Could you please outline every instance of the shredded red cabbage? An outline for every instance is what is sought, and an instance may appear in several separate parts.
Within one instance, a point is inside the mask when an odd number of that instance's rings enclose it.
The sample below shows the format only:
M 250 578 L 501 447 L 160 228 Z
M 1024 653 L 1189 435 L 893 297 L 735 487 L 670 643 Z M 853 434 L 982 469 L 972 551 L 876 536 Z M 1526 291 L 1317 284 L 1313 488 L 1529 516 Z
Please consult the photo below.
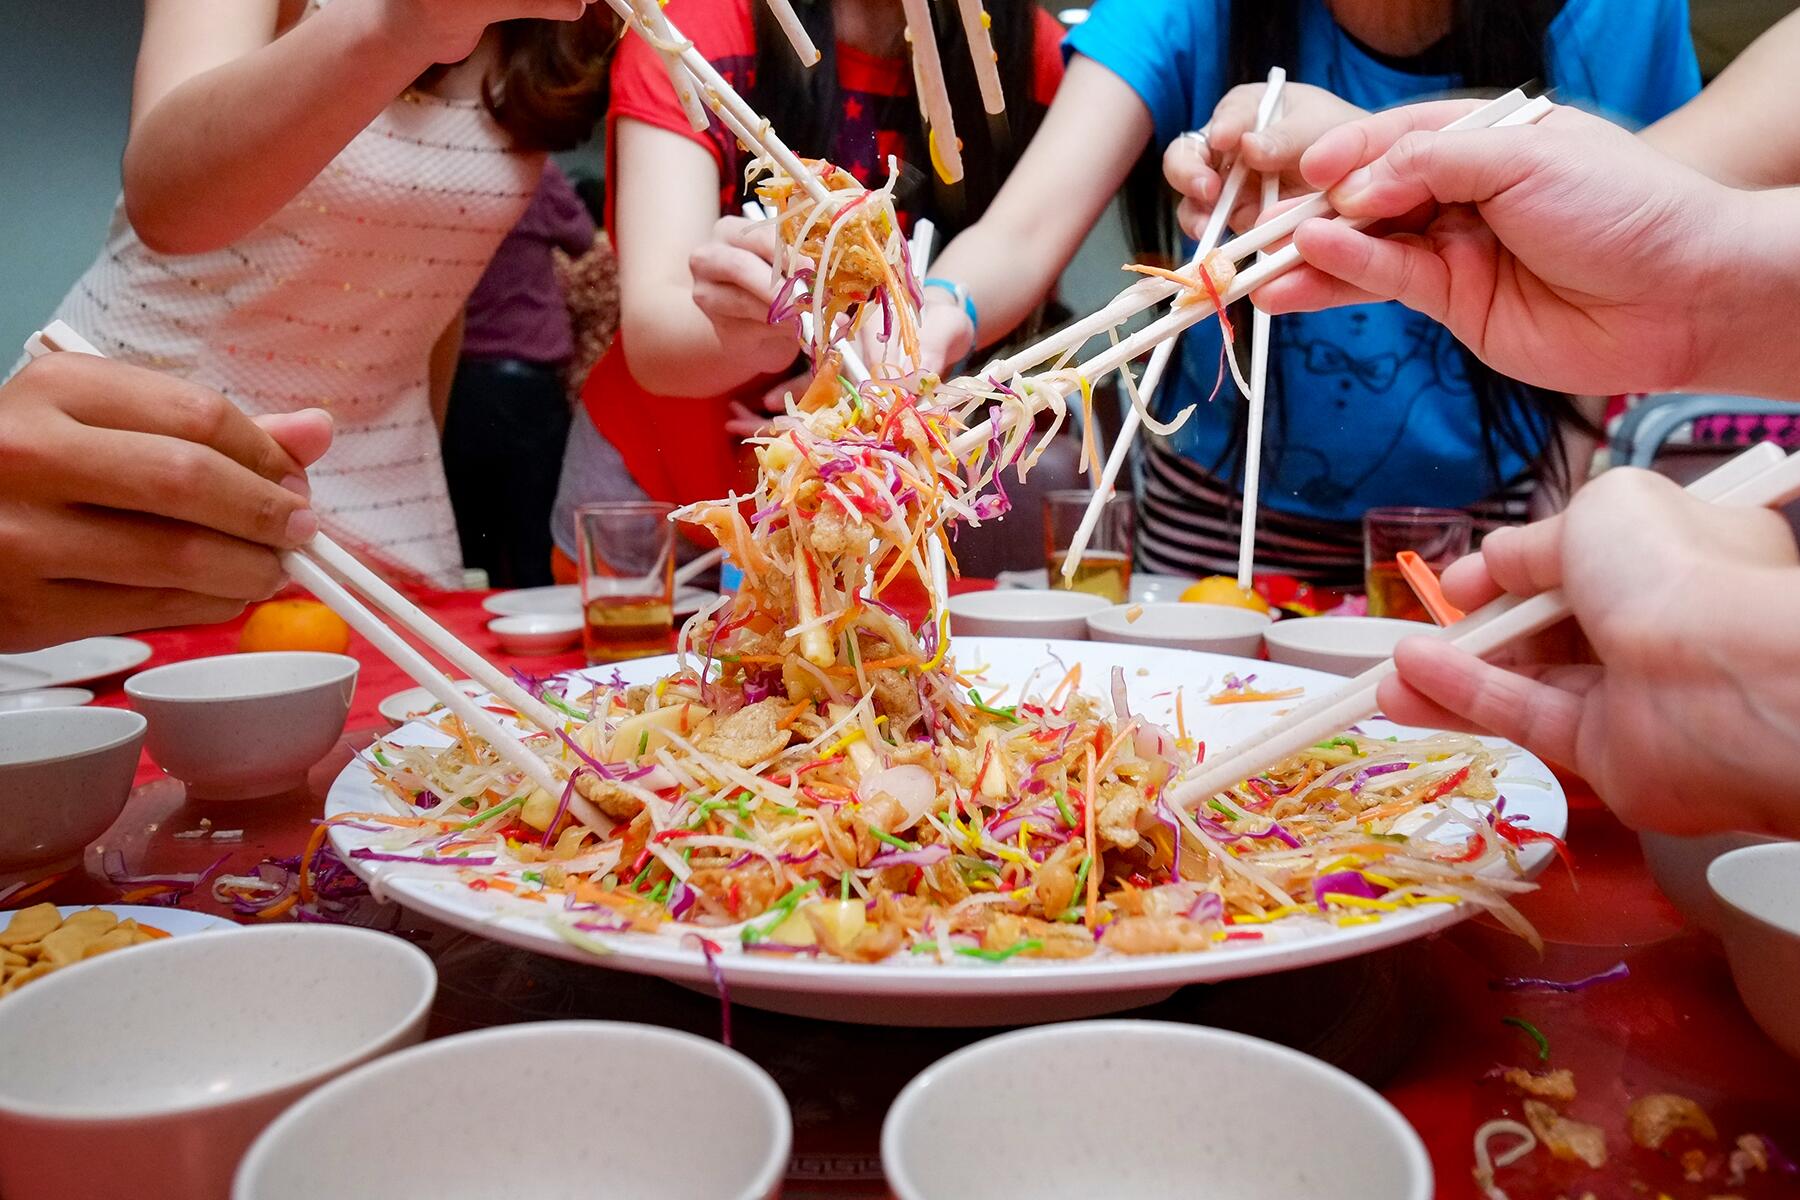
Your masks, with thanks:
M 1222 920 L 1224 913 L 1222 898 L 1215 892 L 1204 892 L 1198 896 L 1186 915 L 1188 920 L 1197 921 Z
M 879 868 L 902 865 L 929 866 L 942 861 L 950 856 L 950 848 L 941 842 L 917 850 L 907 851 L 892 849 L 883 852 L 870 859 L 869 866 L 873 868 Z
M 1532 977 L 1507 977 L 1491 981 L 1489 989 L 1499 991 L 1543 991 L 1561 993 L 1571 993 L 1580 992 L 1601 983 L 1629 978 L 1631 970 L 1623 960 L 1606 970 L 1577 980 L 1564 982 Z
M 1346 870 L 1317 876 L 1314 881 L 1314 900 L 1324 906 L 1326 894 L 1335 893 L 1369 899 L 1378 899 L 1381 892 L 1359 872 Z
M 1375 777 L 1409 769 L 1412 764 L 1406 763 L 1391 763 L 1368 767 L 1358 770 L 1353 777 L 1351 788 L 1353 794 L 1358 793 L 1368 780 Z
M 703 954 L 721 1004 L 721 1042 L 727 1047 L 732 1046 L 731 1009 L 728 986 L 718 959 L 721 949 L 717 944 L 696 934 L 690 934 L 683 938 L 684 945 L 689 939 L 697 942 Z
M 544 830 L 540 843 L 540 849 L 548 849 L 554 841 L 557 829 L 567 812 L 579 778 L 583 772 L 590 770 L 585 766 L 578 766 L 570 775 L 561 794 L 558 806 L 551 820 Z

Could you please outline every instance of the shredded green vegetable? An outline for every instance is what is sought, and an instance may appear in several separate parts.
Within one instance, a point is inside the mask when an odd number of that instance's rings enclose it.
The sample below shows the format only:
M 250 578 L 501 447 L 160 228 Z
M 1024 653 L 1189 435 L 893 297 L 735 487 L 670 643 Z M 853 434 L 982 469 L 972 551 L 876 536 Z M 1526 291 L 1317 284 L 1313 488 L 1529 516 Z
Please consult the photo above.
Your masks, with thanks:
M 1509 1016 L 1502 1019 L 1504 1024 L 1515 1027 L 1528 1036 L 1537 1044 L 1539 1062 L 1548 1061 L 1550 1057 L 1550 1046 L 1547 1038 L 1535 1025 L 1522 1018 Z
M 546 687 L 541 693 L 539 698 L 550 707 L 566 715 L 584 721 L 591 720 L 591 714 L 585 713 L 572 707 Z
M 977 958 L 990 962 L 1002 962 L 1016 955 L 1043 948 L 1039 939 L 1024 939 L 1004 949 L 994 950 L 972 947 L 957 947 L 955 953 L 962 956 Z
M 977 710 L 985 714 L 1009 721 L 1017 721 L 1016 710 L 1016 705 L 1002 709 L 985 704 L 976 690 L 972 688 L 968 693 L 972 704 Z
M 1066 827 L 1074 830 L 1077 826 L 1076 819 L 1066 800 L 1066 793 L 1058 791 L 1053 798 Z
M 526 799 L 523 794 L 512 798 L 501 804 L 488 809 L 453 827 L 458 832 L 467 830 L 477 825 L 485 823 L 524 804 Z
M 812 879 L 788 892 L 767 910 L 766 919 L 759 925 L 746 925 L 740 936 L 745 944 L 763 941 L 790 916 L 800 900 L 818 889 L 820 881 Z
M 883 843 L 898 849 L 908 851 L 915 851 L 919 849 L 917 844 L 910 842 L 876 828 L 870 826 L 869 831 L 872 836 Z

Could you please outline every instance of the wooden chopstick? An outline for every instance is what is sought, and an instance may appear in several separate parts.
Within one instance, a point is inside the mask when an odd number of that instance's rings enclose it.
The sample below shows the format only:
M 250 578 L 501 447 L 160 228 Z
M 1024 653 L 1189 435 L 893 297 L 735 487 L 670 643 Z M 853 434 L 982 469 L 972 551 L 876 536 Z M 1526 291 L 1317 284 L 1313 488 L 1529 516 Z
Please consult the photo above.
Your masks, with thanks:
M 1077 378 L 1100 379 L 1216 313 L 1211 302 L 1200 302 L 1176 309 L 1085 362 L 1047 382 L 1065 395 L 1075 390 Z M 1225 307 L 1302 264 L 1298 248 L 1290 245 L 1238 273 L 1220 295 Z M 1535 123 L 1556 107 L 1546 96 L 1529 101 L 1487 127 L 1498 128 Z M 949 444 L 952 455 L 964 458 L 991 439 L 994 418 L 988 418 L 958 436 Z M 1066 332 L 1014 356 L 1014 362 L 1036 353 L 1041 347 L 1066 339 Z M 1334 219 L 1354 229 L 1367 227 L 1369 220 L 1338 217 Z M 1176 285 L 1161 284 L 1160 299 L 1180 290 Z M 1110 325 L 1104 325 L 1081 336 L 1071 344 L 1078 345 Z M 1111 312 L 1126 299 L 1124 293 L 1097 316 Z M 1126 317 L 1157 302 L 1152 299 L 1131 308 Z M 1460 122 L 1448 128 L 1476 128 Z M 1470 117 L 1488 111 L 1489 105 Z M 1074 329 L 1087 324 L 1091 322 L 1078 322 Z
M 928 0 L 902 0 L 908 39 L 910 43 L 915 88 L 926 123 L 930 166 L 948 185 L 960 182 L 964 176 L 960 143 L 956 134 L 953 109 L 949 97 Z
M 769 124 L 665 16 L 657 30 L 650 30 L 629 0 L 605 0 L 619 18 L 660 50 L 669 42 L 674 42 L 676 57 L 698 83 L 701 98 L 742 143 L 776 164 L 820 203 L 829 202 L 832 194 L 821 181 L 778 136 Z
M 332 572 L 356 586 L 398 621 L 544 731 L 553 734 L 562 728 L 563 718 L 413 604 L 394 587 L 322 533 L 302 549 L 281 554 L 282 567 L 386 655 L 539 786 L 554 793 L 563 786 L 548 763 L 527 748 L 350 593 Z M 32 359 L 48 353 L 68 352 L 107 357 L 78 332 L 59 320 L 31 337 L 25 346 Z
M 1100 310 L 1004 358 L 990 362 L 980 375 L 1002 381 L 1078 347 L 1095 336 L 1181 291 L 1180 286 L 1161 279 L 1144 279 L 1124 289 Z M 1218 253 L 1221 259 L 1237 263 L 1293 233 L 1307 218 L 1332 216 L 1334 211 L 1324 193 L 1317 193 L 1267 222 L 1220 246 Z M 1530 101 L 1522 90 L 1515 89 L 1446 126 L 1446 131 L 1489 128 L 1514 115 Z
M 1245 471 L 1240 510 L 1240 539 L 1237 578 L 1239 590 L 1248 594 L 1253 584 L 1255 536 L 1257 524 L 1269 361 L 1272 349 L 1272 315 L 1259 308 L 1252 308 L 1250 394 L 1247 398 Z M 1279 200 L 1279 177 L 1266 174 L 1262 179 L 1261 206 L 1265 212 Z M 1259 251 L 1258 262 L 1267 256 Z
M 1170 802 L 1190 807 L 1229 789 L 1292 755 L 1340 733 L 1348 726 L 1377 714 L 1376 691 L 1380 682 L 1396 672 L 1391 658 L 1355 677 L 1335 692 L 1300 706 L 1204 766 L 1198 773 L 1169 788 Z M 1527 598 L 1504 597 L 1468 616 L 1465 620 L 1434 633 L 1422 627 L 1420 636 L 1437 636 L 1476 656 L 1485 656 L 1568 618 L 1571 609 L 1560 589 Z M 1800 454 L 1784 457 L 1777 448 L 1765 444 L 1749 450 L 1688 487 L 1690 494 L 1710 502 L 1742 506 L 1778 505 L 1800 493 Z
M 1112 496 L 1142 420 L 1140 404 L 1127 407 L 1119 435 L 1096 483 L 1086 512 L 1073 538 L 1061 572 L 1065 580 L 1073 579 L 1108 498 Z M 1189 271 L 1201 270 L 1207 257 L 1219 244 L 1226 222 L 1246 179 L 1249 166 L 1239 157 L 1228 173 L 1221 192 L 1188 265 Z M 1137 387 L 1142 408 L 1150 407 L 1176 344 L 1173 338 L 1157 346 Z M 1264 130 L 1278 108 L 1287 73 L 1278 66 L 1272 69 L 1256 116 L 1255 129 Z

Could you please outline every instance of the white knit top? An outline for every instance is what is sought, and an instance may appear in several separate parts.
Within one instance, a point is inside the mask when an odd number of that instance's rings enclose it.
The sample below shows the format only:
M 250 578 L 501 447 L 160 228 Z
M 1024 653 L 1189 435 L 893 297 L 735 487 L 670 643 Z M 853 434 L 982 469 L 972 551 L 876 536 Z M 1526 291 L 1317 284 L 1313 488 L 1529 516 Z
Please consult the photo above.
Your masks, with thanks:
M 460 581 L 461 556 L 428 395 L 428 353 L 463 305 L 499 243 L 526 207 L 542 168 L 542 155 L 509 150 L 509 138 L 479 103 L 408 93 L 389 107 L 295 198 L 260 227 L 224 250 L 188 256 L 161 255 L 144 247 L 117 206 L 103 253 L 68 294 L 56 314 L 113 357 L 176 373 L 219 390 L 247 412 L 260 415 L 321 405 L 337 418 L 333 448 L 310 473 L 315 504 L 328 530 L 377 563 L 451 586 Z

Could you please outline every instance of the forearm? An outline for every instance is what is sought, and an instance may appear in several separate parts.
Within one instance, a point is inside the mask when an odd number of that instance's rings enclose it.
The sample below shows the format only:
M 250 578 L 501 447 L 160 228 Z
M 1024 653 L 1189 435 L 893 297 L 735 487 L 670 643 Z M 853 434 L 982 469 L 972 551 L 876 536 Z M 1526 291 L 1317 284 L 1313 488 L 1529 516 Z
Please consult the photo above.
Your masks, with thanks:
M 258 226 L 295 196 L 430 63 L 428 53 L 410 49 L 378 24 L 376 6 L 366 0 L 340 0 L 324 7 L 263 47 L 183 81 L 135 115 L 123 165 L 126 210 L 140 237 L 154 249 L 171 253 L 197 253 L 225 246 Z
M 690 287 L 650 285 L 622 296 L 620 331 L 626 362 L 634 381 L 654 395 L 690 397 L 720 395 L 784 369 L 799 352 L 796 344 L 784 363 L 745 352 L 722 342 L 709 317 L 695 306 Z
M 1695 248 L 1702 259 L 1692 304 L 1697 315 L 1694 352 L 1695 370 L 1680 390 L 1730 392 L 1800 401 L 1800 343 L 1792 334 L 1800 313 L 1800 187 L 1756 192 L 1725 190 L 1717 218 L 1710 223 L 1711 244 Z
M 1800 55 L 1800 16 L 1799 12 L 1784 19 L 1748 49 L 1696 99 L 1644 131 L 1645 140 L 1667 154 L 1720 181 L 1739 187 L 1776 187 L 1800 183 L 1800 84 L 1800 75 L 1793 68 Z
M 1151 117 L 1142 100 L 1117 76 L 1091 59 L 1075 56 L 1057 96 L 1032 142 L 982 218 L 951 242 L 929 272 L 966 286 L 980 313 L 977 345 L 990 345 L 1014 329 L 1040 304 L 1112 198 L 1152 135 Z

